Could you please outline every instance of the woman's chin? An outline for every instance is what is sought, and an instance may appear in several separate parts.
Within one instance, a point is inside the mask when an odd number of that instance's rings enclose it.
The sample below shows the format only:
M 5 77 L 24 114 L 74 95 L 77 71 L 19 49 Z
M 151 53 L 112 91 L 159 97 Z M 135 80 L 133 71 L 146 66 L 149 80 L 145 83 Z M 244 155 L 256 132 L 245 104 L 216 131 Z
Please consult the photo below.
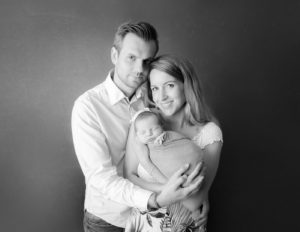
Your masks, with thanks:
M 163 115 L 167 117 L 172 117 L 170 116 L 174 115 L 174 111 L 172 110 L 162 110 L 160 111 L 164 114 Z

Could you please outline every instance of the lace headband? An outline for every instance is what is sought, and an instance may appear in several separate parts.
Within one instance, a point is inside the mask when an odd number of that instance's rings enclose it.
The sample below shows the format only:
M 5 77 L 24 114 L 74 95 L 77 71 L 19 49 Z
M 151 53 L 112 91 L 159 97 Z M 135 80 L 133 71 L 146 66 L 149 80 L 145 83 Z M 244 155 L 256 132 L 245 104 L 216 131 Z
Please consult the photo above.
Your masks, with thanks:
M 134 123 L 136 119 L 141 113 L 146 112 L 151 112 L 149 108 L 144 108 L 144 109 L 137 111 L 134 115 L 130 121 L 132 123 Z

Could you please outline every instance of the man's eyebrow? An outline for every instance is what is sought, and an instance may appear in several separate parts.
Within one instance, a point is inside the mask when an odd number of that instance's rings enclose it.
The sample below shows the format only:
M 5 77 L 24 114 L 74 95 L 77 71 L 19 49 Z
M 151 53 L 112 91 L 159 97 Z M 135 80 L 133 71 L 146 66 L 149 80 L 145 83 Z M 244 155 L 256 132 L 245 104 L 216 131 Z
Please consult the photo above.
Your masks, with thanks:
M 155 59 L 152 57 L 150 57 L 148 58 L 143 61 L 148 62 L 149 62 L 149 63 L 153 61 Z
M 133 53 L 128 53 L 127 56 L 137 56 Z

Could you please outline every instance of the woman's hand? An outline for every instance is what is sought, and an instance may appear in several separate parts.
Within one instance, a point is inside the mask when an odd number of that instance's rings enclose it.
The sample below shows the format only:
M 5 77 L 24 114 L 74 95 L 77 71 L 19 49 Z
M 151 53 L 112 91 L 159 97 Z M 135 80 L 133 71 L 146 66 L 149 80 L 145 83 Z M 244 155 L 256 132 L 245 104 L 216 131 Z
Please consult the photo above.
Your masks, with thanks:
M 184 199 L 195 193 L 201 188 L 204 177 L 201 175 L 202 163 L 198 163 L 192 173 L 187 177 L 186 173 L 189 169 L 189 165 L 187 164 L 181 168 L 171 176 L 169 180 L 162 190 L 157 196 L 157 202 L 161 207 L 169 205 L 176 202 Z M 187 182 L 188 183 L 184 186 L 182 185 Z
M 189 175 L 188 174 L 187 179 L 185 183 L 183 183 L 182 187 L 186 187 L 190 185 L 195 179 L 195 178 L 199 178 L 201 176 L 205 177 L 205 172 L 206 168 L 204 166 L 203 162 L 200 162 L 195 168 L 193 172 Z
M 197 227 L 206 227 L 207 221 L 209 210 L 209 203 L 208 199 L 204 201 L 200 208 L 192 212 L 192 217 L 194 220 Z

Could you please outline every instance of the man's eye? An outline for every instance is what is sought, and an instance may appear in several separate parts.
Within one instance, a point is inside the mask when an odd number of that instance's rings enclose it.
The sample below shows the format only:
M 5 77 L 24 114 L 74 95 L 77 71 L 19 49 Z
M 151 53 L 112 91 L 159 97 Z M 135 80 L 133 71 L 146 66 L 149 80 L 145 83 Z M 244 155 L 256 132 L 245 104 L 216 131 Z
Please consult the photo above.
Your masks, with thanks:
M 155 87 L 151 87 L 151 91 L 153 92 L 157 90 L 159 88 Z
M 134 56 L 129 56 L 128 59 L 132 61 L 136 59 L 135 58 Z
M 172 84 L 169 84 L 167 86 L 170 88 L 172 88 L 176 85 Z

